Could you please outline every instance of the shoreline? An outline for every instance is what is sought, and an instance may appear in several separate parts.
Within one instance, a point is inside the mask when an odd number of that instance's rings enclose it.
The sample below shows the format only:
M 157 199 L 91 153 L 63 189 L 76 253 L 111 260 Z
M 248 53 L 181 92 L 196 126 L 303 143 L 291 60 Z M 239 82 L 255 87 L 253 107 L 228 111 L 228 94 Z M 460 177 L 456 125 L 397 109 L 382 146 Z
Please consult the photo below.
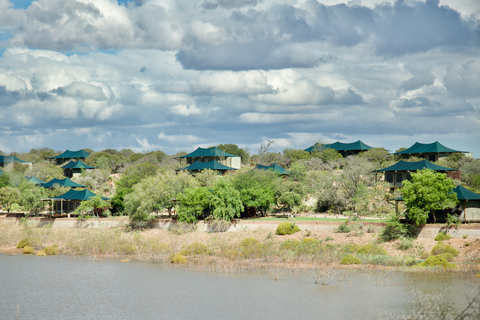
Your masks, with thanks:
M 379 242 L 378 233 L 371 233 L 361 229 L 347 233 L 336 233 L 332 231 L 314 231 L 305 229 L 292 235 L 280 236 L 267 229 L 247 230 L 239 230 L 235 232 L 191 232 L 187 230 L 168 231 L 159 229 L 133 230 L 124 227 L 102 228 L 58 228 L 0 224 L 0 254 L 22 254 L 22 249 L 16 247 L 20 240 L 27 238 L 31 239 L 34 255 L 46 247 L 56 245 L 58 249 L 57 254 L 69 257 L 81 257 L 94 260 L 114 259 L 154 263 L 171 264 L 174 256 L 180 254 L 180 258 L 174 262 L 190 269 L 230 273 L 236 270 L 264 270 L 274 272 L 280 270 L 316 270 L 324 272 L 335 270 L 356 269 L 391 270 L 406 271 L 420 269 L 410 267 L 421 261 L 420 257 L 424 251 L 430 251 L 437 242 L 432 238 L 419 238 L 411 241 L 411 247 L 405 250 L 398 249 L 402 241 Z M 443 269 L 439 272 L 465 272 L 475 275 L 480 273 L 480 238 L 453 238 L 444 242 L 455 248 L 459 253 L 453 262 L 457 267 L 453 269 Z M 384 248 L 386 255 L 365 255 L 351 253 L 361 259 L 362 264 L 340 265 L 341 259 L 348 254 L 347 249 L 352 246 L 358 247 L 369 246 Z M 422 268 L 421 270 L 437 272 L 439 269 Z

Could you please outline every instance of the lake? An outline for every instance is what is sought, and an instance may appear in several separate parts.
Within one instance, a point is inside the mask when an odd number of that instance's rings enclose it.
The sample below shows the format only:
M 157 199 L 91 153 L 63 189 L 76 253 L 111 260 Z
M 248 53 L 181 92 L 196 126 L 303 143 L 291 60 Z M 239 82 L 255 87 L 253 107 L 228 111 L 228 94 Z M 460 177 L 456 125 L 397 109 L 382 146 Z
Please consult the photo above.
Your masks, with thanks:
M 466 305 L 467 297 L 472 298 L 478 293 L 480 280 L 476 278 L 453 273 L 439 274 L 415 274 L 396 271 L 304 271 L 292 273 L 278 272 L 244 272 L 223 274 L 188 270 L 184 267 L 168 266 L 137 262 L 123 263 L 119 261 L 90 261 L 85 259 L 54 256 L 42 257 L 20 255 L 16 256 L 0 255 L 0 319 L 15 319 L 19 311 L 19 319 L 351 319 L 396 319 L 415 309 L 418 298 L 426 295 L 449 301 L 458 309 Z M 320 284 L 321 280 L 329 284 L 325 285 Z

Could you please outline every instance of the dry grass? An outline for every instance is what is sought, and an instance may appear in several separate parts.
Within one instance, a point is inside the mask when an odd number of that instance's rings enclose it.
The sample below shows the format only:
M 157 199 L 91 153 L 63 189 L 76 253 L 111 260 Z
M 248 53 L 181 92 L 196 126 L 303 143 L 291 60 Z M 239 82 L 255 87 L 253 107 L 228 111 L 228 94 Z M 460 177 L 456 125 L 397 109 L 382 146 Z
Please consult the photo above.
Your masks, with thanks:
M 10 225 L 0 225 L 0 253 L 20 253 L 21 249 L 16 248 L 19 241 L 27 237 L 36 251 L 56 245 L 60 254 L 70 256 L 84 256 L 93 259 L 123 259 L 170 264 L 172 256 L 202 243 L 207 249 L 204 254 L 188 253 L 186 266 L 196 270 L 207 270 L 219 272 L 234 272 L 240 269 L 251 270 L 263 269 L 273 273 L 275 278 L 281 278 L 293 270 L 317 270 L 314 275 L 315 282 L 327 284 L 333 270 L 376 267 L 381 268 L 390 268 L 407 267 L 418 259 L 423 251 L 430 251 L 437 242 L 433 239 L 417 239 L 412 242 L 412 247 L 406 251 L 398 249 L 400 241 L 379 244 L 377 235 L 369 233 L 355 232 L 346 233 L 301 231 L 291 235 L 280 236 L 266 230 L 212 233 L 192 232 L 173 232 L 156 229 L 149 229 L 141 231 L 130 231 L 124 228 L 59 228 Z M 460 266 L 459 270 L 478 273 L 479 265 L 480 240 L 451 238 L 448 243 L 460 252 L 454 263 Z M 347 253 L 347 244 L 351 247 L 359 247 L 374 243 L 384 248 L 388 255 L 357 255 L 362 261 L 362 265 L 341 266 L 340 261 Z M 286 240 L 292 240 L 293 246 L 281 245 Z M 465 246 L 466 241 L 471 244 Z

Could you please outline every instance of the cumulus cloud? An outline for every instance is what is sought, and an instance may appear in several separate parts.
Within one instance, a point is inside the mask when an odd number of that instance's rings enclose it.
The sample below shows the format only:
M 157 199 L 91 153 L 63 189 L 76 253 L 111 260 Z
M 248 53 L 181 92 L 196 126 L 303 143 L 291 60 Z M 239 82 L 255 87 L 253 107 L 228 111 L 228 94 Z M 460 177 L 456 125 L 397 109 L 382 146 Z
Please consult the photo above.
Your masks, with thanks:
M 132 1 L 86 0 L 37 0 L 26 9 L 17 9 L 12 1 L 0 0 L 0 44 L 2 48 L 0 59 L 0 151 L 50 146 L 55 149 L 78 148 L 130 148 L 140 151 L 161 149 L 169 153 L 222 143 L 233 143 L 256 150 L 261 141 L 276 140 L 276 148 L 306 148 L 319 139 L 329 142 L 362 140 L 372 145 L 392 149 L 398 146 L 409 146 L 420 137 L 426 142 L 444 139 L 450 134 L 462 141 L 477 141 L 480 137 L 480 21 L 478 5 L 470 0 L 443 1 L 427 0 L 390 1 L 376 0 L 348 1 L 344 0 L 306 1 L 240 0 L 172 1 L 142 0 Z M 479 149 L 474 142 L 461 149 Z

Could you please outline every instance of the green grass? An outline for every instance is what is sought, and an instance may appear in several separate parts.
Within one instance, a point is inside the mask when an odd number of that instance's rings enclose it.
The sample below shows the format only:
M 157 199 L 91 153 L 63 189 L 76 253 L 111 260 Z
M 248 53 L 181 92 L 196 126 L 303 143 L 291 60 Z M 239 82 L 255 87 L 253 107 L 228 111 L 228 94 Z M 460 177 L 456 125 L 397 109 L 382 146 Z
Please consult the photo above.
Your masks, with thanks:
M 268 217 L 265 217 L 253 219 L 251 220 L 256 221 L 345 221 L 348 219 L 347 217 L 343 218 L 327 218 L 305 217 L 300 217 L 288 218 L 285 216 L 272 216 Z M 364 220 L 359 220 L 359 222 L 363 221 L 368 222 L 384 222 L 387 220 L 383 219 L 382 220 L 378 219 L 368 219 L 368 218 Z

